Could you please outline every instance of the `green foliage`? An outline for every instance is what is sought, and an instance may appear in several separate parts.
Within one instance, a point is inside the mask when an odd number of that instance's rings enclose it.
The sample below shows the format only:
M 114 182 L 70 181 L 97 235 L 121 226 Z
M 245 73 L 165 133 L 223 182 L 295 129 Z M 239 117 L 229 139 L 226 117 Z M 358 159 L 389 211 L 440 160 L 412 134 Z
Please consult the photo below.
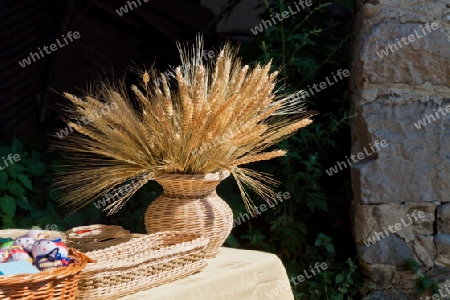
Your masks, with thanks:
M 407 265 L 410 270 L 417 274 L 417 273 L 419 270 L 419 265 L 417 261 L 413 258 L 408 258 L 407 261 Z
M 408 268 L 412 271 L 418 276 L 416 280 L 416 283 L 414 287 L 414 291 L 419 295 L 421 295 L 427 292 L 430 294 L 439 294 L 439 287 L 436 281 L 435 281 L 428 277 L 421 274 L 419 269 L 419 265 L 417 261 L 413 258 L 408 258 L 407 261 Z
M 39 226 L 44 226 L 48 224 L 60 224 L 60 218 L 55 208 L 55 199 L 48 198 L 49 165 L 47 165 L 45 159 L 49 159 L 46 155 L 30 149 L 26 149 L 18 139 L 14 139 L 11 144 L 0 140 L 0 168 L 0 215 L 2 222 L 1 228 L 30 228 L 34 225 Z
M 78 226 L 96 224 L 117 224 L 136 233 L 145 233 L 143 216 L 148 205 L 162 192 L 162 188 L 154 181 L 150 182 L 137 192 L 126 208 L 114 216 L 106 217 L 101 207 L 98 208 L 92 204 L 72 214 L 64 215 L 64 210 L 58 202 L 62 192 L 52 187 L 52 174 L 59 171 L 62 164 L 60 157 L 54 153 L 46 153 L 46 145 L 42 145 L 40 152 L 28 149 L 29 145 L 23 146 L 19 140 L 15 139 L 12 143 L 0 140 L 0 167 L 4 167 L 3 156 L 7 161 L 9 154 L 20 154 L 20 160 L 0 171 L 0 229 L 13 228 L 23 228 L 28 229 L 33 226 L 45 229 L 55 229 L 62 231 Z
M 355 299 L 359 289 L 363 285 L 362 280 L 362 275 L 358 269 L 356 261 L 349 258 L 345 263 L 340 263 L 335 261 L 336 252 L 332 243 L 332 238 L 323 234 L 319 234 L 315 242 L 315 247 L 311 247 L 309 251 L 314 254 L 314 261 L 327 263 L 329 267 L 325 271 L 321 272 L 309 279 L 298 285 L 304 285 L 294 290 L 294 294 L 297 299 L 320 300 L 324 299 L 333 300 L 350 300 Z
M 351 196 L 350 175 L 348 168 L 330 177 L 324 171 L 349 154 L 351 145 L 349 124 L 351 117 L 348 113 L 350 104 L 347 89 L 347 82 L 345 78 L 305 99 L 308 110 L 314 110 L 319 113 L 312 124 L 299 130 L 297 134 L 279 143 L 277 148 L 289 150 L 287 157 L 266 162 L 256 163 L 251 168 L 271 174 L 282 183 L 277 191 L 288 192 L 292 196 L 259 216 L 236 227 L 226 242 L 229 246 L 262 250 L 276 253 L 283 261 L 290 275 L 300 274 L 312 261 L 330 261 L 330 269 L 306 284 L 299 284 L 293 287 L 297 299 L 355 299 L 363 280 L 354 262 L 347 258 L 356 256 L 348 214 Z M 329 10 L 331 4 L 318 0 L 309 9 L 290 16 L 259 33 L 253 41 L 240 47 L 244 61 L 265 63 L 272 60 L 274 70 L 279 70 L 279 87 L 284 87 L 287 92 L 308 91 L 313 84 L 322 82 L 338 70 L 349 69 L 349 46 L 350 28 L 349 24 L 331 25 Z M 230 182 L 226 182 L 218 188 L 218 193 L 232 205 L 235 218 L 245 210 Z M 268 20 L 276 13 L 288 11 L 295 1 L 283 0 L 265 0 L 261 20 Z M 224 17 L 238 4 L 239 0 L 231 0 L 225 5 Z M 330 235 L 338 242 L 332 245 Z M 257 195 L 252 195 L 252 199 L 258 199 Z M 321 253 L 318 249 L 326 251 Z

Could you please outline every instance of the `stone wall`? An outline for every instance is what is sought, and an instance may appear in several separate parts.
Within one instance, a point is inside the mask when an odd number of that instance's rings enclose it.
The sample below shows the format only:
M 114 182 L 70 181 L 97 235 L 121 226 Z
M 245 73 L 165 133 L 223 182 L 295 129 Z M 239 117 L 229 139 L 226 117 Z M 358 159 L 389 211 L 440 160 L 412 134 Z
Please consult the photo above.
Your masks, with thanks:
M 375 145 L 377 141 L 386 140 L 388 145 L 383 148 L 378 147 L 376 153 L 352 166 L 352 181 L 354 194 L 353 211 L 354 235 L 360 255 L 360 264 L 367 277 L 367 284 L 373 290 L 369 299 L 421 299 L 412 291 L 416 276 L 406 268 L 406 259 L 413 257 L 419 264 L 421 273 L 439 282 L 442 289 L 450 282 L 450 0 L 368 0 L 360 1 L 357 17 L 352 69 L 352 109 L 356 117 L 352 125 L 353 144 L 352 151 L 354 155 Z M 375 238 L 374 243 L 369 244 L 367 238 Z

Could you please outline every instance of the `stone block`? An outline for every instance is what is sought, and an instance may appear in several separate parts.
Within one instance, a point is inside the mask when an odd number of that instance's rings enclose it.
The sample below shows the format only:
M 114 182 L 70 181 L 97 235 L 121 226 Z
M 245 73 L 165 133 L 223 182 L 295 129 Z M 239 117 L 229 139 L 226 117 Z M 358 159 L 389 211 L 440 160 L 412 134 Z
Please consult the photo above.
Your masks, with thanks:
M 450 267 L 450 234 L 437 234 L 434 239 L 434 240 L 436 247 L 437 256 L 436 257 L 435 264 L 442 267 Z
M 434 210 L 436 205 L 432 203 L 418 202 L 403 203 L 405 204 L 397 203 L 374 205 L 368 205 L 354 204 L 354 226 L 355 240 L 357 244 L 363 244 L 366 239 L 374 236 L 375 232 L 381 233 L 385 233 L 384 229 L 391 235 L 396 235 L 406 242 L 413 241 L 417 235 L 428 235 L 433 234 Z M 396 230 L 395 225 L 400 222 L 401 230 Z M 423 219 L 417 216 L 421 210 L 424 216 Z M 415 210 L 417 218 L 412 216 Z
M 438 233 L 446 234 L 450 234 L 450 203 L 446 203 L 437 207 L 437 218 L 436 223 L 437 221 L 437 229 Z
M 363 273 L 371 280 L 367 284 L 368 288 L 374 290 L 387 290 L 393 289 L 408 290 L 412 290 L 415 284 L 417 277 L 413 272 L 404 268 L 400 270 L 394 266 L 381 264 L 368 264 L 362 261 L 360 263 Z
M 394 235 L 390 235 L 383 239 L 382 239 L 369 247 L 365 248 L 361 255 L 361 259 L 367 263 L 372 264 L 385 264 L 393 266 L 407 266 L 407 259 L 413 257 L 413 251 L 408 244 L 401 239 Z
M 382 99 L 391 103 L 376 102 L 362 106 L 356 123 L 352 125 L 352 130 L 357 139 L 352 148 L 352 154 L 355 155 L 366 148 L 367 152 L 372 151 L 369 142 L 373 145 L 375 141 L 386 140 L 387 146 L 378 150 L 372 158 L 363 162 L 354 164 L 351 167 L 353 189 L 356 201 L 366 204 L 419 201 L 432 202 L 450 202 L 450 187 L 448 180 L 450 169 L 450 112 L 434 121 L 430 118 L 431 123 L 426 119 L 427 124 L 419 129 L 415 126 L 427 116 L 434 114 L 436 110 L 450 106 L 450 101 L 439 96 L 428 96 L 428 102 L 423 103 L 417 100 L 418 94 L 411 98 L 413 102 L 407 104 L 403 103 L 405 99 L 400 100 L 398 95 L 389 101 L 385 95 Z M 450 88 L 446 94 L 450 95 Z M 400 105 L 397 101 L 403 101 Z

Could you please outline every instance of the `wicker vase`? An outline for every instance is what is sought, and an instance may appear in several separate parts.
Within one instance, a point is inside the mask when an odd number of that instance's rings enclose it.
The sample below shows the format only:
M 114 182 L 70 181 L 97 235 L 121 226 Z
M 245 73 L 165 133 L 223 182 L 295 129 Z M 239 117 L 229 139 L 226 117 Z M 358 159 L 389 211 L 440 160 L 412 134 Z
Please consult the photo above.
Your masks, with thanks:
M 226 202 L 219 197 L 216 192 L 217 185 L 224 179 L 231 174 L 227 171 L 222 171 L 215 173 L 194 175 L 186 174 L 166 174 L 158 176 L 154 179 L 164 188 L 163 194 L 158 197 L 148 208 L 145 214 L 145 224 L 147 233 L 154 233 L 164 231 L 185 231 L 199 233 L 211 239 L 206 249 L 206 257 L 210 258 L 216 256 L 220 247 L 225 241 L 231 231 L 233 222 L 233 214 L 231 209 Z

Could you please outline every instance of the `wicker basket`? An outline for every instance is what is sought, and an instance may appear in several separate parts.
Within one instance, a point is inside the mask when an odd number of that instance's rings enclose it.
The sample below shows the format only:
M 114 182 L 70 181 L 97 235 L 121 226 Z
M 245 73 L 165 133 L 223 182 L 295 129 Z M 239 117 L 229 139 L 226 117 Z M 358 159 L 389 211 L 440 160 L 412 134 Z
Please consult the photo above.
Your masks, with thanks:
M 34 274 L 30 274 L 6 276 L 0 276 L 0 299 L 42 300 L 53 299 L 75 299 L 75 296 L 81 271 L 88 263 L 94 261 L 75 249 L 69 248 L 69 257 L 76 260 L 67 267 L 44 271 Z M 0 237 L 8 237 L 15 238 L 27 233 L 27 230 L 2 230 L 0 233 Z M 50 237 L 58 236 L 58 234 L 52 233 Z
M 150 288 L 197 273 L 207 265 L 205 258 L 205 248 L 210 240 L 198 234 L 178 232 L 162 232 L 157 234 L 143 235 L 128 242 L 102 250 L 93 251 L 85 254 L 97 261 L 93 264 L 89 264 L 82 272 L 78 287 L 76 299 L 116 299 L 122 296 Z
M 210 239 L 210 243 L 206 250 L 206 256 L 209 258 L 216 256 L 220 248 L 231 232 L 233 223 L 233 214 L 231 209 L 228 204 L 217 195 L 216 190 L 217 185 L 230 174 L 227 170 L 214 173 L 197 175 L 181 174 L 164 174 L 158 175 L 155 179 L 164 189 L 163 194 L 150 204 L 145 214 L 145 223 L 147 234 L 165 231 L 187 231 L 200 233 Z
M 65 232 L 64 237 L 68 246 L 72 247 L 84 252 L 93 251 L 98 250 L 117 245 L 121 243 L 128 242 L 131 238 L 131 233 L 120 226 L 95 224 L 96 225 L 82 226 L 73 228 Z M 83 233 L 76 233 L 81 232 Z

